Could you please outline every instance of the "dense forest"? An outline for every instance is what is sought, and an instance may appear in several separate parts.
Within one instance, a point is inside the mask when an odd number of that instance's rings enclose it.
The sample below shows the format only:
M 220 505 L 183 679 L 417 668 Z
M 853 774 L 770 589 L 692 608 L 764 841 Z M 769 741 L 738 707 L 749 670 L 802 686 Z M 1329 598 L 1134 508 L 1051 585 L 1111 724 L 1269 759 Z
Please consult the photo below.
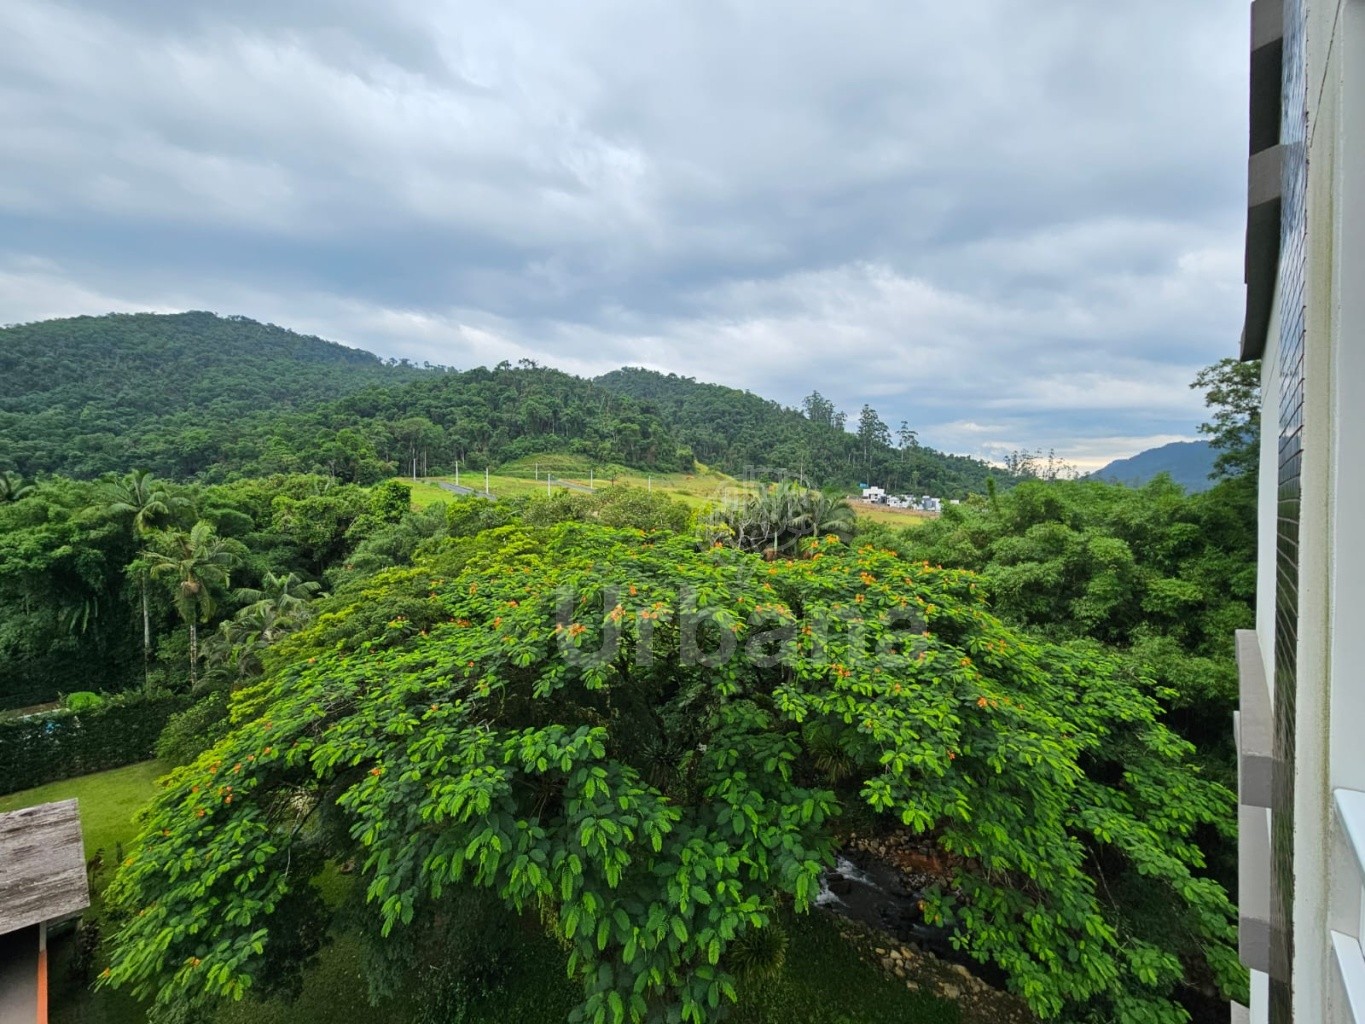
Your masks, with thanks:
M 601 386 L 653 406 L 703 462 L 739 476 L 748 467 L 783 467 L 818 485 L 877 483 L 889 491 L 953 497 L 984 491 L 988 478 L 1005 483 L 1010 479 L 980 460 L 941 453 L 919 443 L 917 432 L 903 421 L 894 430 L 867 404 L 853 423 L 815 390 L 798 411 L 745 391 L 638 368 L 623 368 L 596 379 Z
M 417 368 L 385 362 L 370 354 L 243 318 L 194 312 L 179 314 L 122 314 L 54 320 L 0 328 L 0 469 L 14 469 L 27 476 L 54 473 L 80 477 L 144 467 L 165 475 L 191 476 L 221 456 L 224 432 L 250 417 L 315 406 L 374 383 L 412 378 Z
M 947 455 L 921 445 L 905 423 L 894 434 L 870 407 L 864 407 L 853 430 L 845 430 L 845 416 L 815 392 L 798 411 L 735 389 L 637 369 L 620 370 L 593 381 L 527 362 L 461 371 L 394 361 L 238 317 L 188 313 L 118 315 L 57 320 L 0 329 L 0 466 L 28 478 L 48 473 L 84 478 L 141 468 L 175 480 L 219 481 L 281 473 L 316 473 L 349 483 L 370 484 L 395 473 L 451 473 L 456 464 L 481 469 L 536 454 L 571 453 L 594 463 L 670 471 L 691 469 L 695 459 L 736 476 L 755 466 L 789 470 L 820 486 L 848 486 L 870 479 L 895 489 L 955 498 L 984 489 L 987 478 L 1011 479 L 979 460 Z

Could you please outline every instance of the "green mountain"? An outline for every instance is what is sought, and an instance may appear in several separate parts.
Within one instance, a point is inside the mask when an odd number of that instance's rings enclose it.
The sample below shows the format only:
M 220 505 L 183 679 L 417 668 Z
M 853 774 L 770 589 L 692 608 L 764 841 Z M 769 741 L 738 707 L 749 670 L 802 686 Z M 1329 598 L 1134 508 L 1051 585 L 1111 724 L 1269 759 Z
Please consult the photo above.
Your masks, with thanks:
M 1191 493 L 1206 491 L 1214 484 L 1210 477 L 1217 454 L 1207 441 L 1175 442 L 1139 453 L 1133 457 L 1116 460 L 1089 475 L 1090 479 L 1123 483 L 1133 486 L 1142 486 L 1164 472 Z
M 844 429 L 844 416 L 815 394 L 806 414 L 744 391 L 629 367 L 590 381 L 527 361 L 462 371 L 396 361 L 240 317 L 195 313 L 81 317 L 0 328 L 0 470 L 85 477 L 140 467 L 172 479 L 220 480 L 282 472 L 320 472 L 363 484 L 417 466 L 435 475 L 543 454 L 566 453 L 594 462 L 668 471 L 691 468 L 694 458 L 737 476 L 751 467 L 785 468 L 823 486 L 875 482 L 889 489 L 951 497 L 981 490 L 998 471 L 983 462 L 918 446 L 907 432 L 893 448 L 889 429 L 865 406 L 857 433 Z
M 197 473 L 213 460 L 222 429 L 246 418 L 315 406 L 378 382 L 410 379 L 420 371 L 416 367 L 385 362 L 369 353 L 240 317 L 220 317 L 203 311 L 178 314 L 121 314 L 53 320 L 0 328 L 0 468 L 14 468 L 26 475 L 55 472 L 82 478 L 138 466 L 181 479 Z
M 891 430 L 866 406 L 860 420 L 867 421 L 868 429 L 855 433 L 844 428 L 845 419 L 815 392 L 807 401 L 807 411 L 790 408 L 748 392 L 630 366 L 596 378 L 601 387 L 651 404 L 702 462 L 739 477 L 751 466 L 783 468 L 803 474 L 822 485 L 874 483 L 890 491 L 953 497 L 984 491 L 989 477 L 1008 483 L 1002 472 L 982 460 L 944 453 L 918 444 L 907 433 L 904 444 L 891 445 Z

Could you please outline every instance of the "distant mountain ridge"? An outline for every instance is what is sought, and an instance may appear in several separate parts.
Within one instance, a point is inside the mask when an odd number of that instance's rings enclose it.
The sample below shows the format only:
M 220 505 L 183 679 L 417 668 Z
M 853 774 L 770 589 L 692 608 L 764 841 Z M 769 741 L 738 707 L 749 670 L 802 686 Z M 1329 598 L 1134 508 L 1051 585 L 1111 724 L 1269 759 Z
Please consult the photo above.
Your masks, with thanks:
M 1116 460 L 1089 475 L 1089 479 L 1117 482 L 1140 487 L 1161 473 L 1167 473 L 1174 481 L 1193 493 L 1209 489 L 1214 484 L 1210 479 L 1217 453 L 1206 440 L 1189 442 L 1175 442 L 1141 452 L 1134 456 Z
M 913 441 L 895 446 L 886 423 L 861 437 L 843 429 L 844 418 L 822 398 L 823 420 L 742 390 L 630 367 L 590 380 L 527 361 L 461 370 L 389 359 L 244 317 L 189 313 L 87 316 L 0 327 L 0 470 L 17 470 L 24 478 L 56 473 L 83 479 L 139 467 L 171 479 L 219 480 L 286 472 L 319 472 L 345 481 L 370 482 L 414 465 L 437 475 L 557 452 L 644 470 L 688 471 L 695 459 L 738 477 L 753 468 L 760 478 L 798 472 L 817 486 L 845 487 L 869 479 L 893 490 L 957 498 L 1014 482 L 1001 470 L 979 459 L 943 453 Z

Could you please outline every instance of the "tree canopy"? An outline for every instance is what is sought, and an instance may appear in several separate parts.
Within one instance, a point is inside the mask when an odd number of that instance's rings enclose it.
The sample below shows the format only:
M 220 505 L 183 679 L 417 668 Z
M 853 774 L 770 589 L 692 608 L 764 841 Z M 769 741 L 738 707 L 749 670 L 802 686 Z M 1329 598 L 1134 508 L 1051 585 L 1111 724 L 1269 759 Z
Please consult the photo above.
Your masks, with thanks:
M 478 889 L 559 939 L 584 993 L 576 1021 L 716 1021 L 734 996 L 731 951 L 742 937 L 772 926 L 779 906 L 809 907 L 843 821 L 878 815 L 934 840 L 952 870 L 926 898 L 926 917 L 949 925 L 973 957 L 995 963 L 1040 1016 L 1078 1021 L 1184 1021 L 1172 995 L 1183 978 L 1207 979 L 1238 995 L 1246 983 L 1236 957 L 1234 907 L 1204 869 L 1200 830 L 1231 827 L 1233 797 L 1188 764 L 1189 746 L 1159 723 L 1156 700 L 1096 648 L 1034 640 L 990 614 L 975 575 L 908 562 L 887 551 L 818 540 L 801 558 L 775 561 L 679 536 L 568 523 L 544 529 L 512 525 L 438 542 L 411 566 L 387 570 L 330 601 L 312 624 L 269 651 L 266 678 L 233 702 L 234 731 L 167 781 L 109 894 L 125 920 L 106 981 L 171 1005 L 261 993 L 311 953 L 281 921 L 326 916 L 311 883 L 322 858 L 356 861 L 365 911 L 392 944 L 446 913 L 458 892 Z

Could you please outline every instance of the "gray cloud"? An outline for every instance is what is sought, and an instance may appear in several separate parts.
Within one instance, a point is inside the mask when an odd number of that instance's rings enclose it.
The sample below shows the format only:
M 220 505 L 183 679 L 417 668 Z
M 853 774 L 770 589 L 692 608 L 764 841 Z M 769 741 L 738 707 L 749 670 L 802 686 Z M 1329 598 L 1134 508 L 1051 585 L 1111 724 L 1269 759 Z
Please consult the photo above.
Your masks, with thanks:
M 11 0 L 0 11 L 0 119 L 8 149 L 0 170 L 0 321 L 131 308 L 207 308 L 248 314 L 391 354 L 461 365 L 529 355 L 585 373 L 639 363 L 751 389 L 793 404 L 814 386 L 852 410 L 869 400 L 892 422 L 907 418 L 930 444 L 975 453 L 1050 446 L 1087 465 L 1192 433 L 1202 409 L 1186 385 L 1196 368 L 1233 351 L 1238 325 L 1245 91 L 1245 4 L 1231 0 L 1105 5 L 1079 0 L 1048 3 L 686 3 L 233 3 Z

